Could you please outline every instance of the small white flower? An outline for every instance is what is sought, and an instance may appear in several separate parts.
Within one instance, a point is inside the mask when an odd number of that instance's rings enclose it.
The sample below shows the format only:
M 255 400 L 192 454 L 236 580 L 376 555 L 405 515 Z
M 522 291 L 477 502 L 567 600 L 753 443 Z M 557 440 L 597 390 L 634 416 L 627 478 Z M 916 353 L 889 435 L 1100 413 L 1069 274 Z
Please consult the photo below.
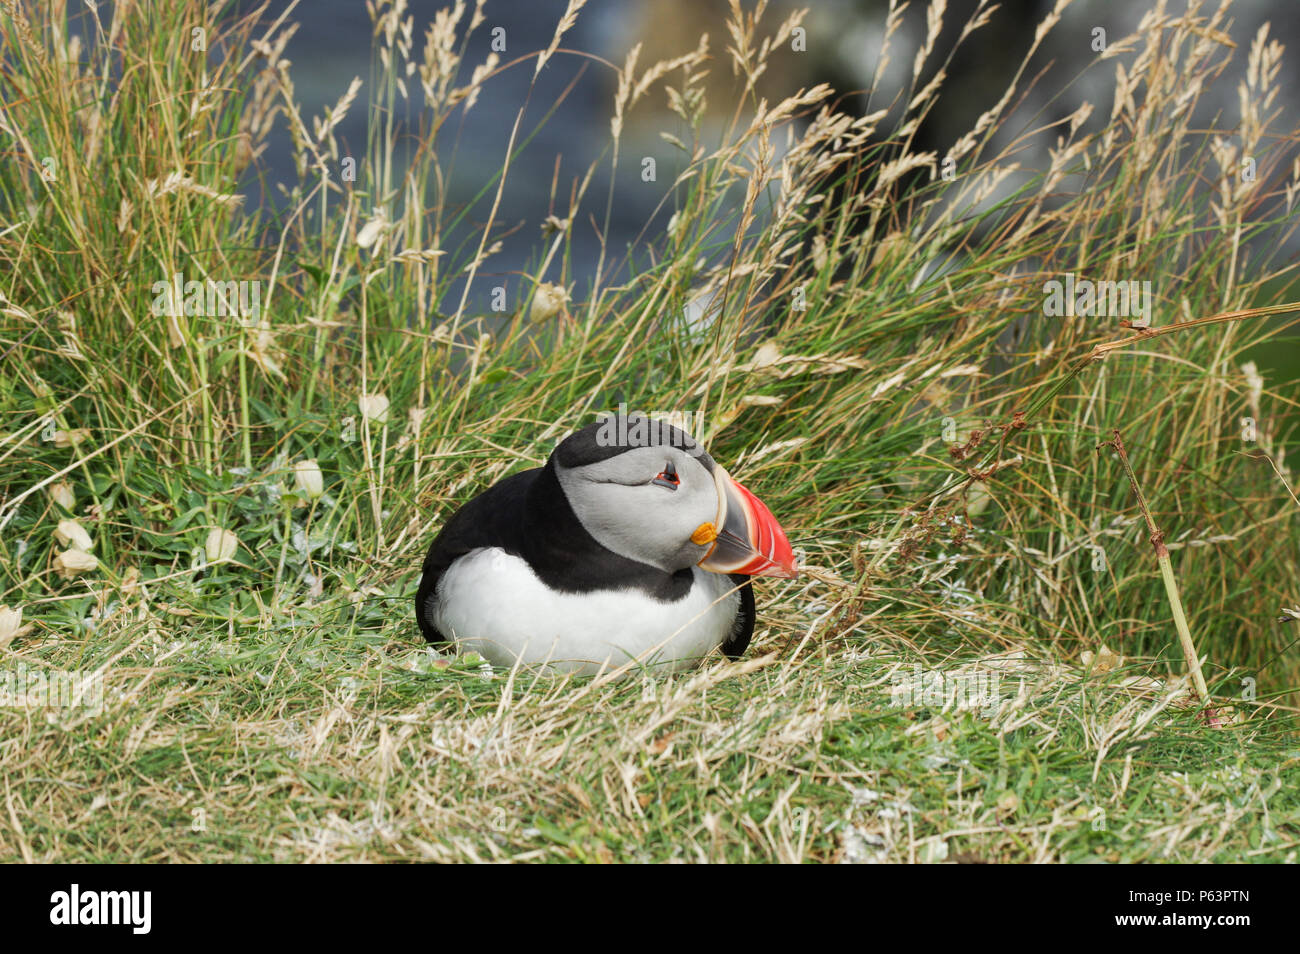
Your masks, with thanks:
M 74 446 L 87 440 L 90 435 L 90 429 L 80 428 L 69 430 L 58 430 L 55 432 L 54 439 L 55 446 L 59 448 L 66 448 Z
M 311 500 L 319 499 L 324 494 L 323 481 L 323 475 L 316 459 L 305 459 L 297 462 L 294 467 L 295 475 L 295 489 L 303 496 Z
M 365 249 L 373 245 L 385 229 L 388 223 L 385 213 L 381 209 L 370 219 L 362 229 L 357 238 L 357 243 L 360 248 Z
M 0 605 L 0 647 L 7 645 L 18 633 L 22 627 L 22 608 L 11 608 L 6 605 Z
M 568 299 L 567 293 L 563 286 L 555 284 L 544 283 L 538 285 L 531 304 L 530 315 L 531 321 L 540 323 L 548 320 L 560 312 Z
M 231 531 L 219 528 L 213 528 L 208 534 L 205 545 L 206 560 L 210 564 L 222 563 L 233 559 L 238 547 L 239 542 L 237 536 Z
M 62 579 L 69 579 L 94 570 L 98 567 L 98 561 L 93 555 L 77 549 L 69 549 L 57 554 L 53 561 L 53 567 Z
M 358 406 L 362 414 L 373 423 L 382 424 L 387 421 L 389 408 L 389 400 L 382 394 L 361 395 L 358 399 Z
M 51 500 L 69 512 L 75 508 L 75 497 L 71 485 L 64 481 L 60 481 L 50 486 L 47 491 Z
M 60 520 L 54 535 L 56 540 L 63 546 L 70 546 L 75 549 L 88 553 L 93 549 L 93 541 L 89 534 L 76 520 L 70 519 Z

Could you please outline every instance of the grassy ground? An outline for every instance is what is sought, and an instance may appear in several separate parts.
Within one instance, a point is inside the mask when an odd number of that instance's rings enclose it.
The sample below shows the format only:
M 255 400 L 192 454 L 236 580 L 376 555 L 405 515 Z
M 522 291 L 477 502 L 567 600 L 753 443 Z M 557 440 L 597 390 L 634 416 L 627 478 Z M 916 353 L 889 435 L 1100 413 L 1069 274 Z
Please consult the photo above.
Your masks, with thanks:
M 120 7 L 71 45 L 55 4 L 5 0 L 0 182 L 0 659 L 9 681 L 73 673 L 99 705 L 0 705 L 0 854 L 28 860 L 415 860 L 1294 861 L 1299 843 L 1296 626 L 1276 619 L 1298 603 L 1295 481 L 1282 453 L 1297 426 L 1296 380 L 1254 358 L 1296 344 L 1285 296 L 1296 275 L 1275 253 L 1292 228 L 1300 175 L 1286 157 L 1276 85 L 1281 53 L 1262 36 L 1246 51 L 1227 43 L 1222 8 L 1157 18 L 1097 59 L 1122 94 L 1061 124 L 1012 130 L 1056 145 L 1050 170 L 1019 169 L 1016 138 L 993 138 L 1032 70 L 953 142 L 951 180 L 941 157 L 912 150 L 914 130 L 945 83 L 940 59 L 928 57 L 905 97 L 860 120 L 822 111 L 829 89 L 770 91 L 797 27 L 737 11 L 729 34 L 663 65 L 628 61 L 618 70 L 609 153 L 616 180 L 642 188 L 640 156 L 622 154 L 623 120 L 653 100 L 675 111 L 657 183 L 673 222 L 633 250 L 629 278 L 612 247 L 582 288 L 573 276 L 569 237 L 618 201 L 564 181 L 519 297 L 503 312 L 475 313 L 461 287 L 492 287 L 500 189 L 536 112 L 512 114 L 514 150 L 493 173 L 455 163 L 453 122 L 501 69 L 538 71 L 563 53 L 564 23 L 523 60 L 461 63 L 464 29 L 490 29 L 473 8 L 407 29 L 401 6 L 378 5 L 376 75 L 339 102 L 374 116 L 365 156 L 342 156 L 331 117 L 301 117 L 282 55 L 285 24 L 226 19 L 188 0 Z M 409 605 L 423 548 L 458 503 L 512 470 L 541 463 L 557 437 L 618 404 L 699 415 L 699 437 L 781 517 L 809 570 L 799 581 L 759 584 L 760 627 L 747 658 L 680 677 L 558 678 L 432 653 L 420 643 Z M 1067 276 L 1152 283 L 1154 335 L 1127 328 L 1119 315 L 1053 316 L 1044 286 Z M 1166 587 L 1124 469 L 1101 445 L 1118 429 L 1171 555 L 1170 566 L 1213 699 L 1192 693 Z M 241 204 L 235 184 L 260 181 L 259 156 L 272 126 L 290 129 L 300 180 L 285 185 L 283 217 Z M 164 313 L 156 286 L 179 271 L 187 281 L 260 282 L 258 303 Z M 1240 112 L 1206 129 L 1195 105 L 1235 55 L 1249 62 Z M 703 102 L 706 70 L 736 74 L 735 106 Z M 482 191 L 469 209 L 445 204 L 446 182 L 471 175 Z M 692 326 L 677 316 L 711 295 L 716 320 Z M 420 148 L 398 163 L 397 118 Z
M 1295 770 L 1300 748 L 1289 734 L 1264 726 L 1212 732 L 1162 692 L 1137 694 L 1116 679 L 1022 661 L 994 667 L 1006 696 L 996 708 L 941 712 L 941 703 L 904 705 L 913 662 L 856 639 L 830 638 L 800 652 L 770 632 L 752 659 L 678 680 L 566 681 L 486 672 L 466 661 L 431 660 L 392 619 L 344 619 L 325 613 L 279 624 L 210 626 L 208 636 L 173 640 L 141 633 L 122 661 L 102 715 L 7 720 L 7 852 L 36 860 L 365 860 L 426 859 L 985 861 L 1295 861 L 1297 851 Z M 778 612 L 777 631 L 799 633 L 812 621 Z

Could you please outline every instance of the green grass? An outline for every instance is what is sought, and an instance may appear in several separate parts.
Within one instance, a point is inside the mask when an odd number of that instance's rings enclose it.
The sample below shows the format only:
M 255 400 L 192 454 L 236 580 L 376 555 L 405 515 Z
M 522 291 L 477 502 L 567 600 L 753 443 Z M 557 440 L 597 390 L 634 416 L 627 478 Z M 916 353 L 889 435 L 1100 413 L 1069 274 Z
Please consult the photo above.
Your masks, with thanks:
M 460 276 L 490 288 L 493 244 L 514 223 L 498 209 L 498 189 L 536 125 L 537 108 L 511 116 L 513 154 L 492 172 L 457 160 L 453 128 L 475 87 L 503 69 L 533 71 L 564 47 L 476 70 L 447 19 L 407 44 L 400 14 L 381 3 L 375 75 L 339 108 L 371 108 L 371 131 L 352 183 L 330 125 L 301 116 L 279 45 L 281 25 L 220 19 L 190 0 L 119 9 L 70 53 L 57 3 L 3 2 L 0 196 L 0 671 L 97 672 L 103 707 L 0 706 L 0 857 L 36 860 L 489 860 L 1286 861 L 1299 845 L 1296 628 L 1275 618 L 1298 603 L 1295 480 L 1282 455 L 1300 423 L 1294 367 L 1261 359 L 1294 345 L 1294 268 L 1273 256 L 1295 225 L 1296 172 L 1284 163 L 1275 55 L 1265 40 L 1238 51 L 1218 40 L 1222 17 L 1173 21 L 1118 43 L 1091 68 L 1123 71 L 1132 99 L 1068 126 L 997 131 L 1028 77 L 953 147 L 957 180 L 924 175 L 944 158 L 914 151 L 915 126 L 944 87 L 916 80 L 897 124 L 821 113 L 832 91 L 781 89 L 792 22 L 733 17 L 731 33 L 669 64 L 625 63 L 610 114 L 624 118 L 654 100 L 675 110 L 657 184 L 674 225 L 634 246 L 626 281 L 610 246 L 591 284 L 574 280 L 572 229 L 606 221 L 619 194 L 589 195 L 589 178 L 556 183 L 556 218 L 507 313 L 475 314 L 451 287 Z M 457 505 L 509 472 L 542 463 L 557 438 L 619 404 L 702 414 L 701 440 L 781 518 L 809 571 L 795 582 L 759 582 L 760 627 L 746 658 L 677 677 L 561 678 L 428 651 L 410 613 L 423 548 Z M 1131 334 L 1117 319 L 1045 316 L 1043 284 L 1071 272 L 1097 280 L 1151 280 L 1158 334 L 1094 355 Z M 1100 445 L 1118 429 L 1162 533 L 1213 699 L 1204 706 L 1190 695 L 1164 583 L 1123 469 Z M 263 282 L 260 315 L 155 315 L 153 285 L 179 271 L 187 278 Z M 291 131 L 298 171 L 281 216 L 240 205 L 236 182 L 261 181 L 266 132 L 279 123 Z M 1253 61 L 1246 112 L 1207 129 L 1178 94 L 1212 87 L 1233 55 Z M 917 668 L 959 679 L 999 677 L 993 705 L 970 711 L 905 694 Z M 1017 135 L 1062 138 L 1050 170 L 1015 173 Z M 615 122 L 608 154 L 618 188 L 646 186 Z M 677 316 L 706 290 L 724 304 L 713 326 L 693 333 Z M 294 464 L 312 459 L 324 472 L 322 497 L 295 487 Z M 90 539 L 93 568 L 67 568 L 76 551 L 74 518 Z M 409 164 L 398 160 L 397 116 L 419 131 Z M 534 310 L 533 289 L 562 285 L 566 307 Z M 721 103 L 711 82 L 735 65 L 735 90 Z M 474 186 L 470 207 L 451 205 L 452 181 Z M 207 51 L 189 49 L 194 24 L 207 26 Z M 1256 180 L 1236 177 L 1242 154 L 1256 159 Z
M 674 680 L 576 681 L 482 673 L 473 662 L 434 660 L 381 619 L 308 618 L 301 623 L 239 628 L 233 641 L 220 626 L 183 642 L 145 636 L 118 662 L 103 714 L 31 720 L 8 734 L 3 755 L 11 769 L 9 852 L 38 860 L 252 860 L 541 859 L 598 861 L 733 860 L 1199 861 L 1296 860 L 1297 795 L 1286 779 L 1300 758 L 1295 738 L 1263 723 L 1212 732 L 1162 694 L 1135 694 L 1118 679 L 1026 661 L 1000 675 L 1007 696 L 996 711 L 942 711 L 940 701 L 907 706 L 892 690 L 912 669 L 903 656 L 841 636 L 821 641 L 815 651 L 768 645 L 772 653 Z

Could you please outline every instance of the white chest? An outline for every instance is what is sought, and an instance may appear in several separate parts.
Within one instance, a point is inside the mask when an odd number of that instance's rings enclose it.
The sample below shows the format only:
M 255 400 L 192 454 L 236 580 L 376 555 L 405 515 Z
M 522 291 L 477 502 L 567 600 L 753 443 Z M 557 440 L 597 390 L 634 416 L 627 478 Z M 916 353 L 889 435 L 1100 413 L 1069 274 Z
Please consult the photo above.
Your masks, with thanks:
M 739 607 L 739 596 L 728 577 L 693 568 L 694 584 L 687 595 L 673 604 L 658 601 L 636 589 L 609 590 L 580 594 L 555 592 L 547 588 L 524 561 L 497 548 L 483 548 L 461 557 L 440 577 L 434 623 L 452 638 L 461 651 L 476 651 L 495 665 L 544 665 L 562 672 L 595 673 L 606 663 L 611 669 L 632 660 L 674 671 L 692 667 L 730 635 Z

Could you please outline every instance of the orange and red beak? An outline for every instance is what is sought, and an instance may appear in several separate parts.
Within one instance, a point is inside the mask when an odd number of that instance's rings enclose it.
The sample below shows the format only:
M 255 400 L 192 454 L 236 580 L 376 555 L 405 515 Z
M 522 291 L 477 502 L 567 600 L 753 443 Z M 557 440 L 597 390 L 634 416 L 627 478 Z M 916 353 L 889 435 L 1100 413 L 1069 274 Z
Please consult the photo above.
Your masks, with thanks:
M 718 573 L 793 578 L 797 576 L 795 557 L 785 532 L 767 507 L 745 487 L 733 478 L 719 465 L 714 464 L 714 477 L 719 499 L 719 509 L 716 521 L 712 526 L 705 524 L 696 532 L 701 536 L 692 538 L 698 543 L 706 542 L 713 532 L 713 546 L 698 565 L 705 570 Z

